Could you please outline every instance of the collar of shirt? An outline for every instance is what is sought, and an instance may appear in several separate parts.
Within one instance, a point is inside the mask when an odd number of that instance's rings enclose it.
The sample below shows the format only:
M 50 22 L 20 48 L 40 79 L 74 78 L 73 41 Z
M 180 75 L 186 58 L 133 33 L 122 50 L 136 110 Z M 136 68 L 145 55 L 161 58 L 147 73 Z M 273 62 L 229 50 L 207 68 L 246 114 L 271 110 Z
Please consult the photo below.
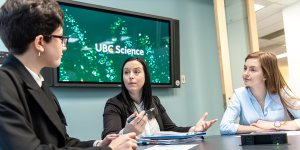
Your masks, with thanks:
M 144 137 L 147 136 L 152 136 L 161 131 L 160 130 L 157 120 L 155 119 L 157 118 L 151 118 L 153 119 L 149 119 L 146 124 L 144 132 L 142 134 L 135 136 L 138 138 Z M 143 101 L 139 104 L 138 104 L 134 102 L 134 104 L 138 112 L 138 113 L 144 110 L 145 109 L 144 106 Z M 123 130 L 121 130 L 122 132 L 123 134 Z
M 265 99 L 264 105 L 264 109 L 266 109 L 269 104 L 270 104 L 273 94 L 270 95 L 267 89 L 267 93 Z M 256 99 L 250 90 L 250 88 L 247 88 L 247 91 L 251 100 L 253 100 L 258 101 Z
M 138 105 L 135 101 L 134 104 L 136 108 L 138 113 L 144 110 L 144 108 L 143 101 L 139 104 Z
M 39 86 L 40 88 L 42 85 L 42 81 L 43 83 L 44 79 L 40 73 L 39 74 L 39 75 L 36 74 L 31 70 L 25 66 L 25 67 L 29 72 L 32 76 Z

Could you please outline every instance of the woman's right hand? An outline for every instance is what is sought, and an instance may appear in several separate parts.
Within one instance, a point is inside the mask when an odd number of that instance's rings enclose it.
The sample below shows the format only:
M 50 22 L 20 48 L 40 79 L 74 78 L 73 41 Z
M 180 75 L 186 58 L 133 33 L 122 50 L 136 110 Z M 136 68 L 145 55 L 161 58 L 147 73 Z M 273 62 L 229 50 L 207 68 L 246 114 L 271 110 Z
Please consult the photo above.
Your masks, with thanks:
M 123 129 L 123 134 L 129 133 L 131 132 L 135 132 L 137 136 L 138 135 L 144 132 L 146 124 L 148 120 L 148 114 L 144 115 L 145 113 L 145 111 L 142 111 L 141 113 L 137 115 L 137 112 L 136 112 L 127 118 L 126 124 L 124 130 Z M 135 118 L 133 117 L 137 117 L 129 123 L 128 122 L 130 119 Z

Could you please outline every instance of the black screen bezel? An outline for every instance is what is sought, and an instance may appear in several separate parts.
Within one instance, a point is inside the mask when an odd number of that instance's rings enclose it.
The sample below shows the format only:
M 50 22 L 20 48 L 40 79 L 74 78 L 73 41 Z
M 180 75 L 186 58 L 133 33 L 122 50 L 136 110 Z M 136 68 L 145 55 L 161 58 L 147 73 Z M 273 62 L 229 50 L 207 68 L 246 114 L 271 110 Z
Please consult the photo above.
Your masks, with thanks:
M 170 23 L 170 32 L 169 30 L 170 36 L 170 83 L 151 83 L 152 88 L 153 87 L 158 87 L 171 88 L 175 87 L 174 72 L 174 23 L 173 19 L 169 18 L 152 15 L 135 12 L 124 10 L 113 8 L 102 6 L 91 4 L 85 3 L 66 0 L 57 0 L 57 2 L 61 5 L 69 6 L 74 7 L 93 10 L 112 13 L 125 15 L 129 16 L 136 17 L 153 20 L 159 20 Z M 69 83 L 64 82 L 60 82 L 58 81 L 59 77 L 58 78 L 59 74 L 58 68 L 54 68 L 53 71 L 53 86 L 70 87 L 121 87 L 121 82 L 67 82 Z

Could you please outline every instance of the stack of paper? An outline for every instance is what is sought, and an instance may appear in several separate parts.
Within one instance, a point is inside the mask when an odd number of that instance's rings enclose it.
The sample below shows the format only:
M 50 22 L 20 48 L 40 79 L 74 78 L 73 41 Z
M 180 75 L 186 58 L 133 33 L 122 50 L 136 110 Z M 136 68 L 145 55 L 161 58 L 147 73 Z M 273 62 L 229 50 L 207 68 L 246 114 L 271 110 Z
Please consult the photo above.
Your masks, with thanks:
M 167 131 L 161 131 L 155 134 L 158 135 L 162 135 L 160 136 L 171 135 L 188 135 L 192 133 L 186 132 L 181 132 Z
M 180 132 L 166 131 L 162 131 L 164 132 L 159 132 L 156 134 L 152 136 L 145 137 L 141 137 L 141 139 L 177 139 L 188 138 L 192 137 L 205 135 L 207 133 L 203 132 L 192 133 L 184 132 Z
M 143 137 L 140 138 L 145 139 L 151 139 L 151 142 L 153 142 L 156 144 L 162 144 L 166 145 L 175 144 L 179 144 L 191 142 L 201 140 L 203 139 L 203 136 L 201 136 L 207 134 L 203 132 L 194 134 L 188 133 L 187 132 L 183 133 L 177 132 L 167 131 L 163 131 L 158 133 L 153 136 Z

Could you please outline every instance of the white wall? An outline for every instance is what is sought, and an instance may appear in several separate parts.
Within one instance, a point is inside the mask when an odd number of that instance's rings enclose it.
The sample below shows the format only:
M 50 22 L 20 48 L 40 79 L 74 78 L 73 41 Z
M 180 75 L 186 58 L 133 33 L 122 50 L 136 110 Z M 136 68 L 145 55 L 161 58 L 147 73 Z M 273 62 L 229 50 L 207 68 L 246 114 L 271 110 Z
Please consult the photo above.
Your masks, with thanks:
M 300 12 L 300 2 L 298 2 L 283 8 L 282 12 L 283 14 L 283 20 L 285 32 L 286 46 L 287 51 L 288 55 L 288 61 L 290 80 L 291 88 L 295 94 L 299 97 L 300 95 L 300 77 L 299 79 L 300 71 L 300 65 L 299 67 L 300 61 L 300 47 L 299 43 L 300 39 L 299 37 L 300 33 L 300 18 L 299 20 Z

